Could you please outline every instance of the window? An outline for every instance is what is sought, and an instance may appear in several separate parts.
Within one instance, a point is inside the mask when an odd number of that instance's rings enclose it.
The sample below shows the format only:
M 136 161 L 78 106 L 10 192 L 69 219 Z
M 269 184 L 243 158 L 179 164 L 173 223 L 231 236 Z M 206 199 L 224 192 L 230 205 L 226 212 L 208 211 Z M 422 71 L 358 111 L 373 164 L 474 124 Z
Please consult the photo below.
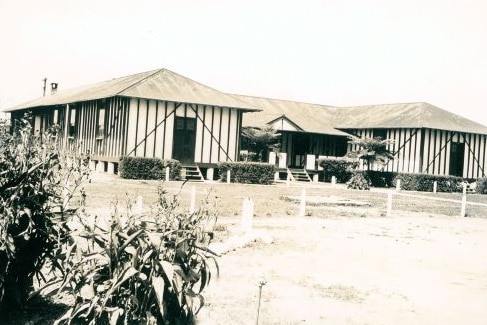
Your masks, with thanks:
M 54 109 L 53 111 L 52 124 L 54 125 L 59 124 L 59 111 L 58 109 Z
M 97 121 L 96 134 L 96 138 L 103 138 L 105 135 L 105 116 L 106 112 L 105 108 L 100 108 L 98 111 Z
M 387 129 L 373 129 L 373 138 L 379 138 L 379 137 L 383 140 L 387 139 Z
M 71 108 L 69 114 L 69 126 L 68 135 L 70 138 L 74 138 L 76 134 L 76 108 Z

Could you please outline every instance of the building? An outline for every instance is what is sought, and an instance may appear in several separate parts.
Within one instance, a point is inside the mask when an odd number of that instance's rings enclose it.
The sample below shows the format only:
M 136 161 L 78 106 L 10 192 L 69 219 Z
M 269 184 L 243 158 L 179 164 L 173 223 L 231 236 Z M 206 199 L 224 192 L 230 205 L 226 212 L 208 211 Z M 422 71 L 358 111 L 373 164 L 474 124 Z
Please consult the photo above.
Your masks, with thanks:
M 213 169 L 219 161 L 238 161 L 240 151 L 240 136 L 242 127 L 261 127 L 269 124 L 281 133 L 280 154 L 270 154 L 270 161 L 282 170 L 301 170 L 306 174 L 317 174 L 320 168 L 316 160 L 323 157 L 342 157 L 354 149 L 348 142 L 350 136 L 367 137 L 380 137 L 395 140 L 389 148 L 396 157 L 385 166 L 385 171 L 461 176 L 465 178 L 486 177 L 487 127 L 426 103 L 414 103 L 343 107 L 337 107 L 224 93 L 165 69 L 160 69 L 106 81 L 70 90 L 66 90 L 10 108 L 12 120 L 18 118 L 28 111 L 32 111 L 34 132 L 41 132 L 54 123 L 60 125 L 60 141 L 67 148 L 79 148 L 84 151 L 90 150 L 93 158 L 103 170 L 115 170 L 121 156 L 153 157 L 178 160 L 189 170 L 193 167 L 202 178 L 205 171 L 209 171 L 206 176 L 211 179 Z
M 256 111 L 256 109 L 232 96 L 196 82 L 166 69 L 161 69 L 110 80 L 70 90 L 58 91 L 53 94 L 10 108 L 12 119 L 20 118 L 28 111 L 32 111 L 34 132 L 38 133 L 55 124 L 60 125 L 60 140 L 65 147 L 71 149 L 78 148 L 83 151 L 91 151 L 92 158 L 101 170 L 116 170 L 120 157 L 125 156 L 150 157 L 179 160 L 184 166 L 199 169 L 212 169 L 220 161 L 238 161 L 240 133 L 243 113 Z

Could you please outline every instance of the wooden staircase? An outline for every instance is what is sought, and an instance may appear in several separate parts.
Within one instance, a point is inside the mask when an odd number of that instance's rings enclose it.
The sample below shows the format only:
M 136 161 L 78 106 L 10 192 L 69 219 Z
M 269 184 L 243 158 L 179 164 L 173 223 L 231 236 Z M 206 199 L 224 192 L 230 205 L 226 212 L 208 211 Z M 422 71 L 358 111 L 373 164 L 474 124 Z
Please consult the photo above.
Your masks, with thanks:
M 202 182 L 204 181 L 204 177 L 198 165 L 194 164 L 185 164 L 181 166 L 180 175 L 180 180 L 184 180 L 196 182 Z
M 312 182 L 312 180 L 311 178 L 305 169 L 295 169 L 289 168 L 287 170 L 289 178 L 290 176 L 291 181 L 306 182 Z

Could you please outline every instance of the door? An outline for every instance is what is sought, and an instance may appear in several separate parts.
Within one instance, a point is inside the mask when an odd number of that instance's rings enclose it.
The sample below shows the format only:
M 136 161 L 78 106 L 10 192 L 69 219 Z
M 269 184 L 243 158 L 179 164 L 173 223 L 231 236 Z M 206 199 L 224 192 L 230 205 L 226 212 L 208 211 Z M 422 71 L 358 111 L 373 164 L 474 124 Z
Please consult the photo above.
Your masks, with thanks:
M 298 133 L 294 133 L 293 138 L 293 158 L 291 162 L 292 167 L 298 167 L 300 168 L 305 166 L 306 160 L 306 154 L 309 153 L 310 141 L 310 137 L 308 134 Z
M 454 176 L 458 176 L 463 177 L 464 161 L 465 144 L 463 143 L 451 142 L 450 153 L 450 175 Z
M 175 119 L 173 139 L 173 149 L 172 158 L 178 160 L 183 163 L 194 162 L 195 151 L 196 129 L 196 118 L 182 117 L 176 116 Z

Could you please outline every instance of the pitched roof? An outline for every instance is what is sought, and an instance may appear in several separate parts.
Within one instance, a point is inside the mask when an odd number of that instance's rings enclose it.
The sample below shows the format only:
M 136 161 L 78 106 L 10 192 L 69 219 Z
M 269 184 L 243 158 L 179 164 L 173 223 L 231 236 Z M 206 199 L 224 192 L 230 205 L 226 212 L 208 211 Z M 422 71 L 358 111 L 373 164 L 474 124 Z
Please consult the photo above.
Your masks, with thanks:
M 487 134 L 487 127 L 475 122 L 425 102 L 419 102 L 415 103 L 386 104 L 336 108 L 333 126 L 339 129 L 370 128 L 425 128 L 454 131 L 481 134 Z
M 328 106 L 291 101 L 265 98 L 240 95 L 233 95 L 237 98 L 248 103 L 253 107 L 258 107 L 263 111 L 244 115 L 243 122 L 243 126 L 250 126 L 259 127 L 274 121 L 282 117 L 287 119 L 299 127 L 300 131 L 314 133 L 343 136 L 348 136 L 350 135 L 333 127 L 332 124 L 335 108 Z
M 12 107 L 8 111 L 62 104 L 93 100 L 117 96 L 141 98 L 208 105 L 239 108 L 251 111 L 258 110 L 248 104 L 241 101 L 232 96 L 209 87 L 182 76 L 166 69 L 160 69 L 127 76 L 97 83 L 72 89 L 64 90 L 60 91 L 54 95 L 43 97 Z

